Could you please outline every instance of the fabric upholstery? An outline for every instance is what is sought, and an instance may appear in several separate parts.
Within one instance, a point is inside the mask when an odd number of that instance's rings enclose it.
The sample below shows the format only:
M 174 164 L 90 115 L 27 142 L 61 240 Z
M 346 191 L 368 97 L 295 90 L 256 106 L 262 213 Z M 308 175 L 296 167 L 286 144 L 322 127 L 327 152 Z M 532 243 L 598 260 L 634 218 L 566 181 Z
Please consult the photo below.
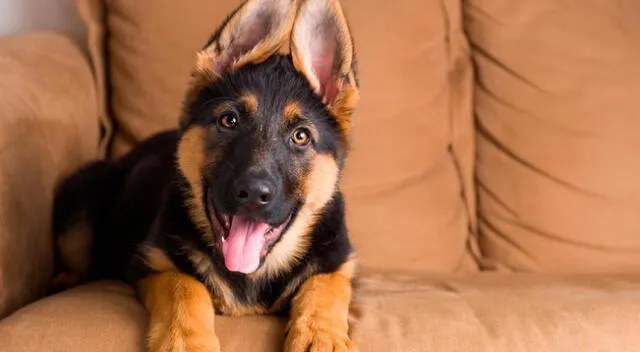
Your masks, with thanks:
M 106 29 L 103 25 L 104 13 L 104 4 L 99 1 L 87 1 L 75 0 L 78 12 L 86 27 L 86 38 L 87 36 L 86 48 L 89 53 L 90 61 L 94 76 L 94 82 L 97 101 L 98 116 L 102 133 L 99 146 L 98 155 L 103 159 L 108 153 L 109 143 L 112 138 L 114 126 L 111 119 L 109 103 L 108 80 L 106 64 L 107 60 L 106 41 Z
M 474 248 L 475 208 L 473 181 L 474 150 L 471 105 L 472 74 L 468 47 L 461 28 L 460 0 L 404 0 L 391 2 L 384 0 L 352 0 L 343 3 L 351 23 L 359 55 L 362 97 L 355 119 L 353 152 L 348 163 L 345 179 L 350 230 L 361 257 L 367 265 L 388 268 L 445 272 L 458 271 L 475 271 L 477 266 L 469 248 Z M 178 113 L 195 55 L 215 28 L 240 1 L 155 1 L 153 6 L 135 1 L 78 0 L 92 30 L 90 45 L 99 46 L 101 33 L 108 33 L 107 49 L 110 95 L 109 105 L 117 127 L 112 151 L 116 157 L 127 150 L 136 142 L 159 130 L 176 126 Z M 94 66 L 105 65 L 104 55 L 98 49 L 92 50 Z M 98 13 L 104 9 L 104 28 L 96 30 Z
M 78 168 L 81 163 L 95 156 L 98 134 L 95 96 L 90 68 L 86 60 L 70 40 L 54 33 L 35 33 L 8 37 L 0 39 L 0 127 L 0 318 L 41 295 L 50 278 L 52 266 L 52 243 L 50 235 L 50 217 L 54 185 L 60 178 Z
M 478 151 L 477 170 L 481 243 L 489 266 L 505 269 L 544 272 L 638 272 L 640 268 L 640 192 L 640 159 L 637 154 L 640 149 L 640 65 L 640 20 L 640 3 L 632 0 L 612 1 L 563 1 L 549 0 L 525 2 L 470 0 L 466 9 L 466 29 L 475 49 L 474 56 L 477 65 L 476 110 L 478 121 Z
M 637 332 L 640 328 L 640 276 L 552 276 L 517 274 L 477 274 L 466 277 L 441 277 L 386 273 L 374 273 L 364 276 L 354 309 L 353 338 L 359 342 L 362 351 L 447 352 L 579 351 L 587 352 L 606 351 L 636 351 L 640 341 Z M 143 350 L 146 315 L 127 286 L 110 282 L 102 282 L 80 287 L 32 304 L 0 323 L 0 337 L 5 352 L 66 351 L 104 352 L 109 351 L 130 352 Z M 286 322 L 283 318 L 267 317 L 227 318 L 217 317 L 215 326 L 225 352 L 281 352 L 283 330 Z

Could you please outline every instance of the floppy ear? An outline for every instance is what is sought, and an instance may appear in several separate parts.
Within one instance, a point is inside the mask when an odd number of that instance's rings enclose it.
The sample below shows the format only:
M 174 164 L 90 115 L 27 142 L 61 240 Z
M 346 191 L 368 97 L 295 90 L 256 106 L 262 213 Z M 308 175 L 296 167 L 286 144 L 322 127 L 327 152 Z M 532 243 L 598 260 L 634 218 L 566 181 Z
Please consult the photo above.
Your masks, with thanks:
M 213 74 L 218 76 L 249 63 L 258 63 L 265 60 L 279 49 L 287 40 L 292 27 L 296 8 L 296 0 L 247 0 L 232 13 L 215 33 L 206 46 L 198 55 L 196 69 L 201 72 Z
M 300 7 L 293 26 L 291 37 L 291 51 L 294 65 L 307 79 L 309 83 L 316 93 L 334 114 L 342 128 L 346 131 L 348 127 L 351 113 L 357 102 L 359 97 L 354 46 L 346 18 L 338 0 L 306 0 Z

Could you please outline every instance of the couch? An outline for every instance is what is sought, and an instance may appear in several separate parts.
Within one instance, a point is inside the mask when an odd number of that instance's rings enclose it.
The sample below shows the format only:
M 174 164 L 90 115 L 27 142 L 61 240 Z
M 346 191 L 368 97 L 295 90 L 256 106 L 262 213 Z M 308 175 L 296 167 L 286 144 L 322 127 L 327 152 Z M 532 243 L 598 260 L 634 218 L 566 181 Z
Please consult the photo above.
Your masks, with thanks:
M 362 98 L 355 117 L 353 148 L 343 180 L 351 236 L 359 253 L 361 284 L 352 307 L 351 334 L 363 351 L 640 351 L 640 64 L 640 2 L 593 0 L 343 0 L 359 53 Z M 64 36 L 50 31 L 0 38 L 0 322 L 0 352 L 55 351 L 144 351 L 146 315 L 130 287 L 118 282 L 92 282 L 54 295 L 44 296 L 52 274 L 51 203 L 54 184 L 89 160 L 118 157 L 152 133 L 174 126 L 196 52 L 225 15 L 240 1 L 228 0 L 169 1 L 77 0 L 77 8 L 88 29 L 88 56 Z M 236 318 L 220 317 L 215 324 L 224 351 L 281 351 L 284 320 L 276 316 Z

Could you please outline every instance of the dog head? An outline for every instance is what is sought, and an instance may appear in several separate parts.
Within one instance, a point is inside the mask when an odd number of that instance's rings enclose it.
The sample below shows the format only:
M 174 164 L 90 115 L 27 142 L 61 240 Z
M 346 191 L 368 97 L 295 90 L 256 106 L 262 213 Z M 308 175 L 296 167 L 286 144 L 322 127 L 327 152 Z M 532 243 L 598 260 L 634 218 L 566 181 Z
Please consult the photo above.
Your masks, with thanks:
M 336 193 L 344 158 L 347 152 L 351 116 L 358 99 L 358 92 L 353 45 L 345 17 L 337 0 L 307 0 L 300 4 L 292 0 L 248 0 L 232 13 L 197 57 L 191 85 L 186 97 L 180 123 L 182 133 L 178 155 L 179 169 L 188 181 L 191 217 L 212 242 L 219 245 L 228 270 L 250 274 L 260 270 L 273 272 L 287 267 L 302 255 L 309 241 L 307 233 L 317 215 Z M 288 46 L 290 53 L 285 55 L 278 53 Z

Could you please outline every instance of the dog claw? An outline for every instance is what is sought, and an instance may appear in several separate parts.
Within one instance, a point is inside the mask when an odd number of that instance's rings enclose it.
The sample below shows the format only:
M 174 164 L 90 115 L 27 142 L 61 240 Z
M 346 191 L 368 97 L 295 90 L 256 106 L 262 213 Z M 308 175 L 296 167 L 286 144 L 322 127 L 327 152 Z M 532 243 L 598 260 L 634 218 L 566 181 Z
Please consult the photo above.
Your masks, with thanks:
M 285 352 L 358 352 L 358 346 L 352 341 L 351 341 L 347 334 L 333 329 L 324 329 L 319 327 L 315 324 L 296 324 L 287 331 L 285 345 Z

